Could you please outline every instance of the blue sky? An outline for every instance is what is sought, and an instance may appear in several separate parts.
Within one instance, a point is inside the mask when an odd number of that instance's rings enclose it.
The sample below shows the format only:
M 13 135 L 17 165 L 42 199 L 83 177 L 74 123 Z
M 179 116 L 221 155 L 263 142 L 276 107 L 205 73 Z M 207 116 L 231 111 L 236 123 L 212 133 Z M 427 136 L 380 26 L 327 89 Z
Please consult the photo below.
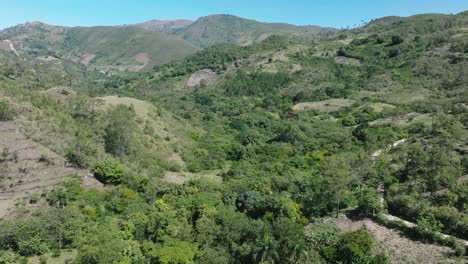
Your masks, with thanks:
M 136 23 L 152 19 L 175 19 L 179 18 L 192 19 L 211 14 L 232 14 L 244 17 L 267 22 L 283 22 L 301 25 L 314 25 L 338 27 L 352 27 L 360 22 L 384 16 L 393 15 L 406 16 L 421 13 L 457 13 L 468 9 L 468 0 L 389 0 L 385 1 L 373 0 L 164 0 L 33 0 L 0 0 L 0 2 L 4 2 L 0 11 L 0 29 L 25 22 L 40 21 L 56 25 L 73 26 L 111 25 Z

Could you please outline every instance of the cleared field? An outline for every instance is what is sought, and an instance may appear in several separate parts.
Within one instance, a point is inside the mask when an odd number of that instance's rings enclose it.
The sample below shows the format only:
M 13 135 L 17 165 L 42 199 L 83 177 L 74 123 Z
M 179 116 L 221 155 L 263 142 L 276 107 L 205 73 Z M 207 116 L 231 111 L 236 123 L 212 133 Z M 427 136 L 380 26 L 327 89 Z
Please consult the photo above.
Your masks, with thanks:
M 339 56 L 335 57 L 335 62 L 338 64 L 343 64 L 347 65 L 360 66 L 361 64 L 359 60 L 357 59 L 347 57 L 343 56 Z
M 89 175 L 89 171 L 76 169 L 68 165 L 63 157 L 59 156 L 49 149 L 33 141 L 20 132 L 19 127 L 13 122 L 0 122 L 0 151 L 2 151 L 2 160 L 0 163 L 0 218 L 7 216 L 15 205 L 16 200 L 27 197 L 34 193 L 39 193 L 44 189 L 52 186 L 60 182 L 66 177 L 75 175 L 83 179 L 86 178 L 89 187 L 98 186 L 97 182 L 93 177 Z
M 396 116 L 389 117 L 375 120 L 369 123 L 373 125 L 378 124 L 396 124 L 403 125 L 408 124 L 414 122 L 421 122 L 428 123 L 432 120 L 430 114 L 424 114 L 412 112 L 404 115 Z
M 346 107 L 351 106 L 354 102 L 353 100 L 345 99 L 331 99 L 322 101 L 314 102 L 307 102 L 299 103 L 293 106 L 293 110 L 297 111 L 316 110 L 324 112 L 331 112 L 336 111 L 344 107 Z
M 208 172 L 195 173 L 185 172 L 166 172 L 163 177 L 163 180 L 167 182 L 178 184 L 182 184 L 192 179 L 208 179 L 213 181 L 222 182 L 222 177 L 218 176 L 216 171 L 212 171 Z
M 148 118 L 148 114 L 154 109 L 154 106 L 147 102 L 133 98 L 127 97 L 109 96 L 105 96 L 107 97 L 101 97 L 100 99 L 104 101 L 105 106 L 114 106 L 122 104 L 123 105 L 129 106 L 133 106 L 136 114 L 137 114 L 137 116 L 144 119 Z
M 373 111 L 377 112 L 381 112 L 385 110 L 386 109 L 392 109 L 396 108 L 396 106 L 391 104 L 383 103 L 372 103 L 374 104 L 369 105 L 373 110 Z

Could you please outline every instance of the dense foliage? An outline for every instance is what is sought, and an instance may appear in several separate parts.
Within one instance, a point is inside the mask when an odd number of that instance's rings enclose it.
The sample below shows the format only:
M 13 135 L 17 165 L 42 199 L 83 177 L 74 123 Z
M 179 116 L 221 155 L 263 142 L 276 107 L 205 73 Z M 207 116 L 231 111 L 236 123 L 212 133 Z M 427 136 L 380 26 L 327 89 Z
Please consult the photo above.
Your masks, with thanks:
M 8 58 L 2 58 L 0 68 L 3 95 L 14 101 L 0 100 L 0 119 L 8 120 L 20 115 L 23 130 L 64 156 L 76 167 L 90 169 L 100 182 L 107 184 L 103 189 L 83 188 L 73 176 L 41 196 L 45 204 L 40 209 L 17 219 L 0 220 L 0 263 L 21 262 L 34 255 L 51 256 L 75 252 L 74 263 L 387 263 L 391 257 L 365 229 L 343 232 L 327 219 L 353 209 L 356 215 L 372 217 L 387 212 L 418 224 L 418 239 L 430 240 L 438 231 L 468 240 L 468 181 L 468 144 L 468 95 L 466 35 L 467 13 L 454 16 L 439 18 L 413 17 L 389 22 L 375 21 L 363 28 L 316 41 L 302 41 L 273 36 L 253 46 L 216 45 L 198 52 L 180 61 L 157 67 L 152 72 L 114 76 L 89 77 L 96 89 L 89 88 L 89 82 L 80 81 L 72 84 L 78 94 L 71 94 L 65 90 L 52 96 L 49 89 L 58 85 L 67 78 L 29 80 L 28 70 L 44 67 L 32 64 L 13 64 Z M 110 94 L 138 98 L 151 103 L 152 109 L 145 112 L 135 105 L 105 105 L 99 97 Z M 212 71 L 215 76 L 192 87 L 185 85 L 194 72 L 205 69 Z M 403 138 L 399 146 L 387 147 Z M 411 27 L 415 23 L 428 27 Z M 183 178 L 170 179 L 171 174 Z

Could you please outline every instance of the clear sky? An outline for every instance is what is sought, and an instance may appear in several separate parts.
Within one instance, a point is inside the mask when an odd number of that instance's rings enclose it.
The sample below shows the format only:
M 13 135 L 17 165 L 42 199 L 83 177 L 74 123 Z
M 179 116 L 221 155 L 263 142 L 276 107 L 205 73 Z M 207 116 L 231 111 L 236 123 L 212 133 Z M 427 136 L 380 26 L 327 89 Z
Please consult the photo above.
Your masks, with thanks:
M 468 0 L 327 0 L 8 0 L 7 0 L 0 0 L 1 5 L 0 14 L 0 29 L 21 23 L 35 21 L 40 21 L 55 25 L 74 26 L 109 25 L 129 24 L 154 19 L 193 19 L 211 14 L 231 14 L 266 22 L 283 22 L 300 25 L 314 25 L 338 27 L 351 27 L 364 21 L 385 16 L 393 15 L 406 16 L 421 13 L 457 13 L 468 9 Z

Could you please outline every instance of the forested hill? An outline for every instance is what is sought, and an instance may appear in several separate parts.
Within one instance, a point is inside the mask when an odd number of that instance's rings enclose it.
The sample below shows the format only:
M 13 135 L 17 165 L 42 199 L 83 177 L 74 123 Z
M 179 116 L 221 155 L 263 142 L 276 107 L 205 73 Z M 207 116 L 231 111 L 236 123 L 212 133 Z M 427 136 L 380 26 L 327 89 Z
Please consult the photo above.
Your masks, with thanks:
M 460 239 L 468 240 L 468 12 L 453 15 L 426 14 L 406 18 L 390 17 L 376 20 L 362 27 L 310 41 L 275 35 L 246 46 L 229 43 L 216 44 L 175 61 L 154 67 L 146 72 L 102 74 L 92 68 L 59 67 L 52 62 L 25 61 L 10 53 L 0 56 L 0 134 L 1 141 L 0 188 L 0 263 L 21 263 L 27 261 L 89 263 L 421 263 L 466 263 L 466 247 Z M 62 179 L 62 183 L 52 184 L 46 168 L 55 173 L 53 179 Z M 24 143 L 34 146 L 35 155 L 29 155 Z M 394 220 L 396 216 L 414 224 L 407 225 Z M 37 184 L 46 178 L 47 184 Z

